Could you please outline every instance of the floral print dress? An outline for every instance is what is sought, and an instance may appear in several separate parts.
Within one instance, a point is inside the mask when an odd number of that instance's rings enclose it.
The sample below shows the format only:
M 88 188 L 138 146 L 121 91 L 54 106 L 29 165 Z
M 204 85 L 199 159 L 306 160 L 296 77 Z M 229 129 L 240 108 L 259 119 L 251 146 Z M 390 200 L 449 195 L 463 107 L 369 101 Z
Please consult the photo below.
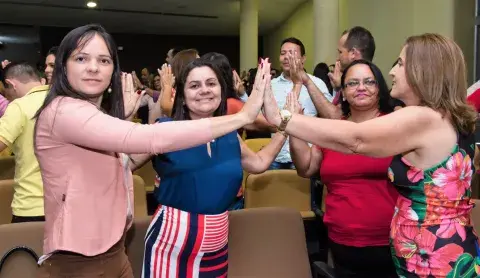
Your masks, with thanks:
M 471 181 L 473 172 L 474 142 L 473 135 L 465 136 L 459 135 L 457 144 L 449 157 L 439 164 L 424 171 L 413 166 L 401 155 L 394 157 L 388 173 L 390 179 L 400 193 L 391 226 L 390 239 L 393 259 L 399 277 L 460 277 L 467 278 L 480 276 L 480 261 L 477 235 L 470 220 L 470 214 L 474 204 L 471 198 Z

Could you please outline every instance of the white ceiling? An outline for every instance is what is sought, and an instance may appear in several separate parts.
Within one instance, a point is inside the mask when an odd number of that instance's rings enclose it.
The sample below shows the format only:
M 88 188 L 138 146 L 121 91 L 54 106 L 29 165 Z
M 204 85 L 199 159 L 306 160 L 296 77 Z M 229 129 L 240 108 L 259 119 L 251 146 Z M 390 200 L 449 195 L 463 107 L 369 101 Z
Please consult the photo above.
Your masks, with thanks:
M 0 0 L 0 23 L 47 26 L 75 27 L 89 23 L 99 23 L 105 26 L 109 32 L 163 34 L 196 35 L 239 35 L 240 0 L 98 0 L 98 7 L 94 10 L 86 9 L 86 0 Z M 307 0 L 259 0 L 259 35 L 265 34 L 285 20 L 298 6 Z

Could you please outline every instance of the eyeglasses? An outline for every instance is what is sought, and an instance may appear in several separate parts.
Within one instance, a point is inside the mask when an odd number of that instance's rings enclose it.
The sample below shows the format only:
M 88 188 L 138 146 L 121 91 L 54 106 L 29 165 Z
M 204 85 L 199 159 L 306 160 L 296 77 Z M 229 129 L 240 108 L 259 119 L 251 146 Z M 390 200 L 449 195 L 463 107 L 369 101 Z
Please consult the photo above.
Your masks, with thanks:
M 354 79 L 352 79 L 345 83 L 345 87 L 349 89 L 353 90 L 358 88 L 362 81 Z M 378 84 L 376 80 L 372 79 L 364 79 L 363 82 L 363 84 L 365 87 L 372 88 L 376 86 Z

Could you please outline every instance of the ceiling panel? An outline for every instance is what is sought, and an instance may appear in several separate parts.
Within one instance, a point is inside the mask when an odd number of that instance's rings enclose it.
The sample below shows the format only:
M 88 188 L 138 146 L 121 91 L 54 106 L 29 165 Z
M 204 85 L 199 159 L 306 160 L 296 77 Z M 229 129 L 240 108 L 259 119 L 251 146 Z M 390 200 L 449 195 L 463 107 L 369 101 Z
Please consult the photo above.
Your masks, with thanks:
M 214 35 L 239 35 L 239 24 L 240 2 L 236 0 L 106 0 L 98 0 L 98 9 L 93 10 L 85 9 L 85 0 L 0 0 L 0 23 L 50 26 L 73 27 L 93 22 L 102 24 L 111 32 L 145 33 L 156 34 Z M 282 22 L 305 0 L 259 0 L 259 33 L 262 34 L 269 31 Z

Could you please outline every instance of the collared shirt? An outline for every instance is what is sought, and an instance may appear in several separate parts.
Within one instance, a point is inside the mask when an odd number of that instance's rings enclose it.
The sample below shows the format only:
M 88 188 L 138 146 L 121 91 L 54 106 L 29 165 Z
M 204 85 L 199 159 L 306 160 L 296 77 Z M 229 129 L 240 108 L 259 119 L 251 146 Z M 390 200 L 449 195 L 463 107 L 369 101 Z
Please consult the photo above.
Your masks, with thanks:
M 286 79 L 282 73 L 279 77 L 275 78 L 271 81 L 273 93 L 280 109 L 284 107 L 286 103 L 286 98 L 289 92 L 291 92 L 293 88 L 293 81 Z M 304 110 L 304 115 L 316 117 L 317 111 L 311 99 L 306 86 L 302 85 L 301 90 L 299 96 L 299 101 L 302 106 Z M 281 150 L 274 161 L 282 163 L 292 162 L 290 154 L 289 144 L 289 140 L 287 139 Z M 312 75 L 308 74 L 310 78 L 327 99 L 331 102 L 333 98 L 330 94 L 327 87 L 324 82 L 320 79 Z
M 43 185 L 38 162 L 34 152 L 34 142 L 33 142 L 35 123 L 34 116 L 44 101 L 49 87 L 47 86 L 38 86 L 31 89 L 25 96 L 15 100 L 9 104 L 4 114 L 0 119 L 0 140 L 12 150 L 15 155 L 15 174 L 14 197 L 12 203 L 12 209 L 13 215 L 25 217 L 44 216 Z

